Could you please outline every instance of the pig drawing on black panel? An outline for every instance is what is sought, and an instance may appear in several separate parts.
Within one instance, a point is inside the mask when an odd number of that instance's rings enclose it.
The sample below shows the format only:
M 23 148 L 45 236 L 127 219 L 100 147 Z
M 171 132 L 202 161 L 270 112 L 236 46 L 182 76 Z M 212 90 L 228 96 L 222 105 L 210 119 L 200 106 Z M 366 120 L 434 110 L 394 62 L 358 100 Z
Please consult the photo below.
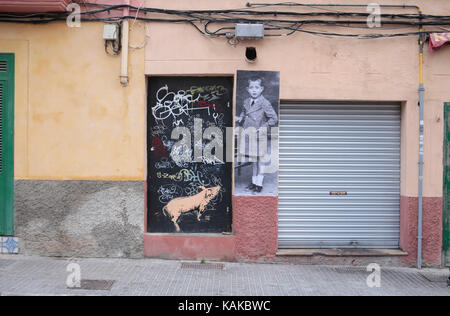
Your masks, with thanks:
M 198 209 L 197 220 L 199 221 L 207 206 L 217 195 L 220 192 L 221 186 L 218 186 L 210 188 L 205 188 L 204 186 L 200 186 L 201 192 L 195 195 L 187 197 L 182 197 L 171 200 L 163 209 L 163 213 L 168 217 L 169 217 L 174 224 L 177 232 L 179 232 L 180 228 L 178 222 L 179 218 L 183 213 L 187 213 Z

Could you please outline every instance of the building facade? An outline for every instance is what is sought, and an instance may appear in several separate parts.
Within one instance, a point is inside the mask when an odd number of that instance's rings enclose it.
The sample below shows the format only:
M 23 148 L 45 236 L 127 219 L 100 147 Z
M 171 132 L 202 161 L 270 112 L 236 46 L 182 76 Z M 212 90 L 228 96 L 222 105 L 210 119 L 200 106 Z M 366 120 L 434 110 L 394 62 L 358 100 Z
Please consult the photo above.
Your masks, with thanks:
M 448 113 L 445 103 L 450 101 L 450 64 L 448 46 L 431 53 L 426 42 L 421 68 L 419 35 L 374 38 L 335 36 L 329 34 L 367 34 L 418 33 L 419 25 L 400 26 L 392 24 L 370 29 L 365 25 L 296 25 L 280 30 L 273 26 L 277 19 L 294 19 L 272 14 L 263 39 L 235 39 L 233 25 L 220 20 L 203 27 L 206 21 L 194 22 L 206 35 L 186 21 L 182 11 L 199 10 L 248 10 L 303 12 L 367 12 L 365 7 L 246 7 L 247 1 L 98 1 L 103 5 L 126 5 L 81 17 L 81 27 L 69 27 L 65 19 L 43 24 L 0 22 L 0 82 L 2 102 L 2 168 L 0 172 L 2 203 L 2 246 L 12 237 L 17 237 L 20 253 L 50 256 L 109 257 L 152 257 L 180 259 L 246 260 L 347 263 L 377 262 L 398 265 L 417 265 L 419 226 L 423 229 L 421 262 L 426 266 L 449 265 L 449 213 L 447 209 L 447 181 Z M 272 176 L 275 190 L 241 194 L 241 184 L 251 178 L 252 166 L 240 166 L 234 159 L 214 168 L 204 161 L 186 165 L 173 164 L 171 152 L 175 138 L 163 127 L 195 126 L 195 118 L 204 118 L 200 134 L 220 118 L 225 136 L 225 127 L 236 128 L 235 117 L 241 114 L 248 87 L 237 85 L 238 71 L 279 72 L 279 105 L 270 102 L 277 115 L 279 135 L 278 169 Z M 65 12 L 68 1 L 33 2 L 7 1 L 0 8 L 0 12 Z M 131 17 L 120 25 L 122 50 L 116 54 L 114 44 L 104 38 L 108 15 Z M 414 4 L 426 15 L 449 16 L 450 2 L 417 0 Z M 209 115 L 202 117 L 187 113 L 183 117 L 172 105 L 182 99 Z M 418 15 L 416 7 L 381 7 L 381 14 Z M 420 125 L 423 121 L 423 186 L 419 190 Z M 444 23 L 424 26 L 425 32 L 447 31 Z M 178 17 L 166 16 L 167 12 L 145 12 L 145 8 L 177 10 Z M 423 118 L 419 114 L 421 73 L 424 85 Z M 81 12 L 105 8 L 80 2 Z M 402 0 L 380 1 L 382 5 L 403 5 Z M 336 18 L 366 21 L 367 15 Z M 334 21 L 335 16 L 325 15 L 313 19 Z M 366 4 L 370 1 L 347 0 L 346 4 Z M 341 2 L 316 0 L 315 5 Z M 160 126 L 169 115 L 173 120 Z

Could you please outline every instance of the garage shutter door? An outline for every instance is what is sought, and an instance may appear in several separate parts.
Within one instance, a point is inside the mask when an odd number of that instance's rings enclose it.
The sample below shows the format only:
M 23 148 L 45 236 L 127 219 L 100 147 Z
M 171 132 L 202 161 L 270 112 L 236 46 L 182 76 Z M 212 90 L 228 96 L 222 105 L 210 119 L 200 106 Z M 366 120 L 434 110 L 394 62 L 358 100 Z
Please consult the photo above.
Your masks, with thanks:
M 280 114 L 280 163 L 279 186 L 279 248 L 398 248 L 400 231 L 400 104 L 388 103 L 302 103 L 282 103 Z

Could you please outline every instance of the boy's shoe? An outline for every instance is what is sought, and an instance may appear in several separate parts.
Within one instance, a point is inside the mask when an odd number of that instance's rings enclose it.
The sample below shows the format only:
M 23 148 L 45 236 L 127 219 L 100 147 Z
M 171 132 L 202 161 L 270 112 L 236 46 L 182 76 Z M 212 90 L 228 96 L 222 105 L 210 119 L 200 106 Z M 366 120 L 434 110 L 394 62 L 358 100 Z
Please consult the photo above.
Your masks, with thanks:
M 255 186 L 255 187 L 254 191 L 258 193 L 260 193 L 262 191 L 263 187 L 261 186 Z
M 248 190 L 255 190 L 256 188 L 257 187 L 253 184 L 249 184 L 246 188 Z

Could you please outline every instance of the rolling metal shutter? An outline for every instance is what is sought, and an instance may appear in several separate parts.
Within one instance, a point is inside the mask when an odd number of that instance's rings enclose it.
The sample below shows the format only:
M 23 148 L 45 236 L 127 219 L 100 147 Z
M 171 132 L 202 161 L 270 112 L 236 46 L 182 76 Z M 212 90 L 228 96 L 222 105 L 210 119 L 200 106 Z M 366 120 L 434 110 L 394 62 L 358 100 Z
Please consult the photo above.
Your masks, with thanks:
M 279 248 L 398 248 L 400 235 L 400 104 L 390 103 L 298 103 L 282 103 L 280 113 L 280 162 L 279 185 Z

